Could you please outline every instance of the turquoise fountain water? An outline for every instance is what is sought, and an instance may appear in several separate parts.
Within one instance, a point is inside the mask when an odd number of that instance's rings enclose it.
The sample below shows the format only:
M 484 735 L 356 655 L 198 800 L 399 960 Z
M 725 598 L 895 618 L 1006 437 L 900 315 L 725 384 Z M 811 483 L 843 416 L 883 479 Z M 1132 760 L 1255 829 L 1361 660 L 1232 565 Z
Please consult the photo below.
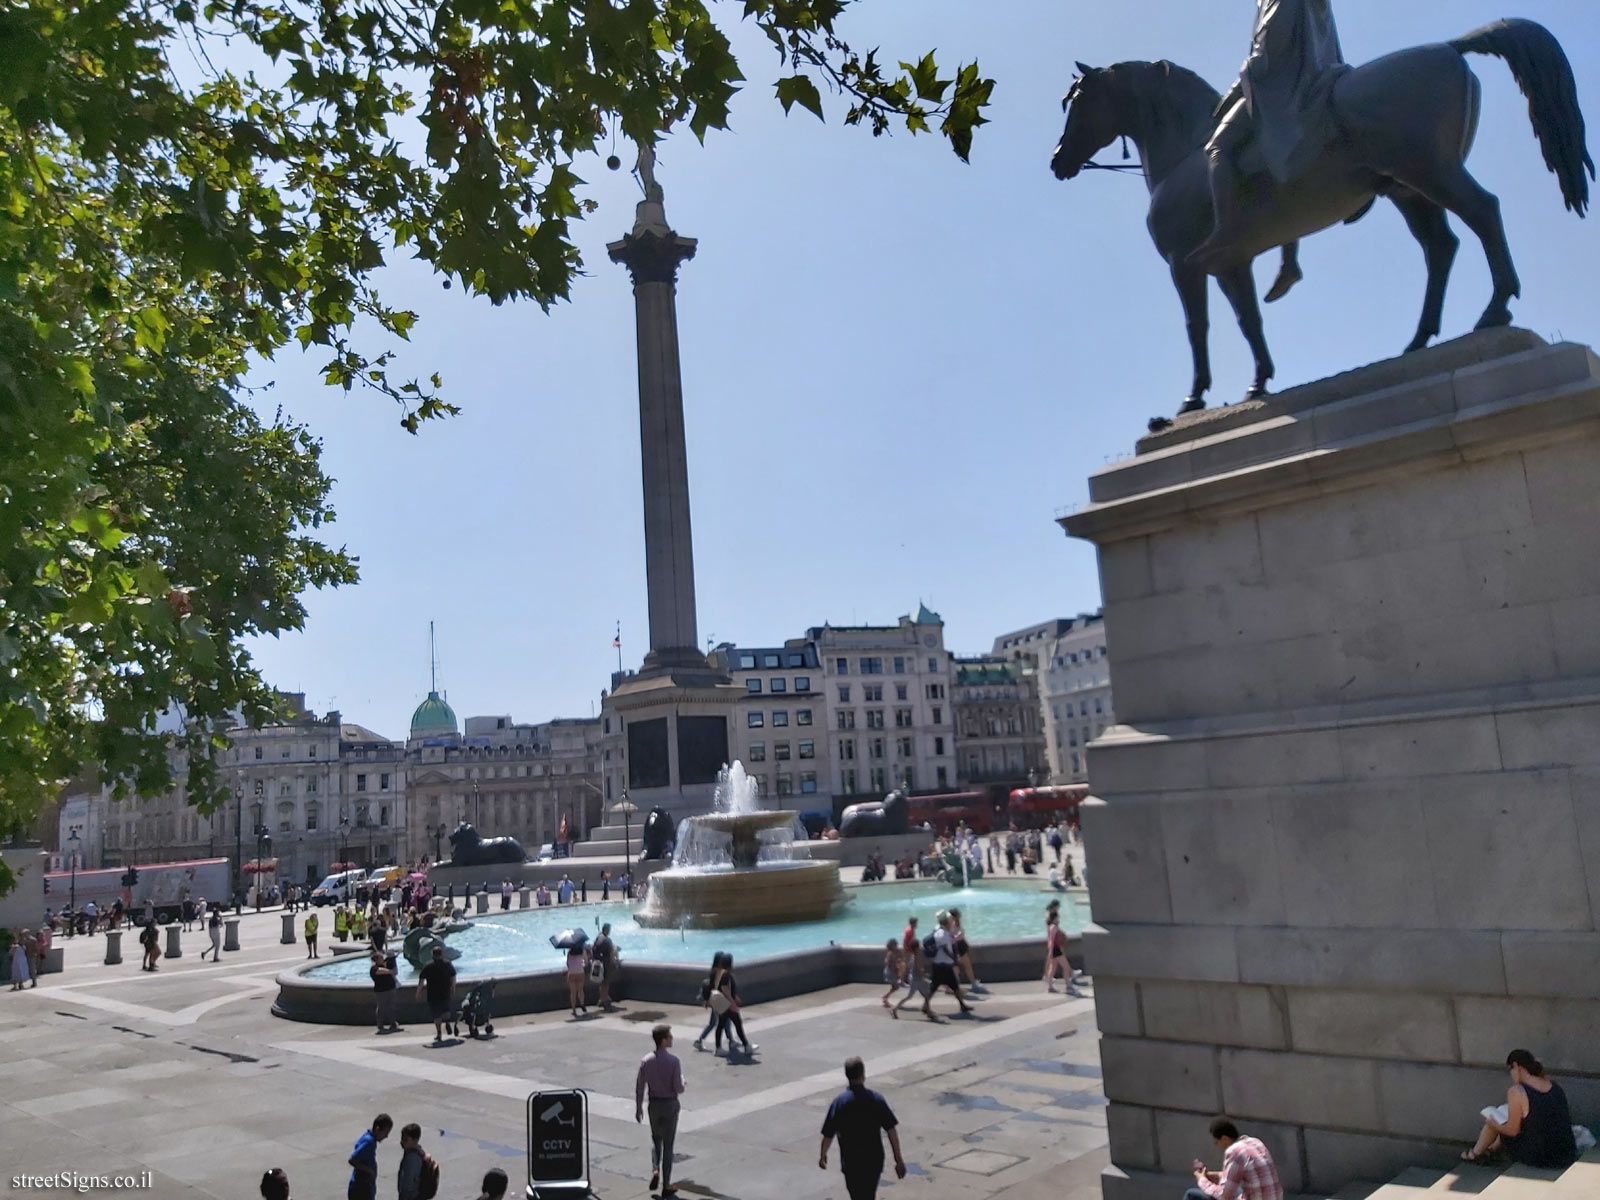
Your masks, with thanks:
M 1060 900 L 1062 930 L 1069 934 L 1080 933 L 1088 918 L 1088 905 L 1077 903 L 1074 894 L 1054 893 L 1041 879 L 984 879 L 960 891 L 938 882 L 869 884 L 848 889 L 853 901 L 840 913 L 826 920 L 771 926 L 714 929 L 641 927 L 633 919 L 634 902 L 597 903 L 497 912 L 475 918 L 472 928 L 448 938 L 463 954 L 455 964 L 464 978 L 560 969 L 562 956 L 549 945 L 550 935 L 577 925 L 596 933 L 601 922 L 612 923 L 612 934 L 624 959 L 631 962 L 708 963 L 714 951 L 725 950 L 743 962 L 836 943 L 882 947 L 886 939 L 899 936 L 909 915 L 918 915 L 920 931 L 930 932 L 940 908 L 960 907 L 966 932 L 981 963 L 984 942 L 1038 938 L 1042 967 L 1045 906 L 1051 898 Z M 309 978 L 365 981 L 370 963 L 358 955 L 312 969 Z M 400 965 L 402 983 L 415 978 L 403 961 Z

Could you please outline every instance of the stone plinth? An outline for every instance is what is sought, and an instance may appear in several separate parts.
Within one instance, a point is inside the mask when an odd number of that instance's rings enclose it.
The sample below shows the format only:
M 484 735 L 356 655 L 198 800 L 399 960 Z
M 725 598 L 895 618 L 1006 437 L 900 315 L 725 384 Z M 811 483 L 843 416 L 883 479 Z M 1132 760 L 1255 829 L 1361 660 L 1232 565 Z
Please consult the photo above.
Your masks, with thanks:
M 182 957 L 181 943 L 180 938 L 181 933 L 180 926 L 176 924 L 169 924 L 165 930 L 165 938 L 166 944 L 164 954 L 165 958 L 177 958 Z
M 1600 1120 L 1600 739 L 1600 364 L 1588 349 L 1503 329 L 1181 424 L 1093 477 L 1090 506 L 1061 520 L 1068 533 L 1096 542 L 1119 722 L 1088 750 L 1094 796 L 1082 815 L 1096 870 L 1085 958 L 1095 977 L 1112 1153 L 1107 1197 L 1179 1195 L 1214 1112 L 1236 1116 L 1273 1146 L 1288 1190 L 1327 1193 L 1357 1178 L 1386 1179 L 1408 1164 L 1446 1164 L 1472 1133 L 1478 1108 L 1504 1093 L 1506 1051 L 1531 1047 L 1565 1084 L 1579 1122 Z
M 239 917 L 224 919 L 224 941 L 223 950 L 228 951 L 238 951 L 240 947 L 238 931 L 239 927 Z
M 280 944 L 292 945 L 296 942 L 295 931 L 295 918 L 293 913 L 287 912 L 281 914 L 281 925 Z
M 122 961 L 120 946 L 122 930 L 107 930 L 106 935 L 106 944 L 104 961 L 105 965 L 119 965 Z

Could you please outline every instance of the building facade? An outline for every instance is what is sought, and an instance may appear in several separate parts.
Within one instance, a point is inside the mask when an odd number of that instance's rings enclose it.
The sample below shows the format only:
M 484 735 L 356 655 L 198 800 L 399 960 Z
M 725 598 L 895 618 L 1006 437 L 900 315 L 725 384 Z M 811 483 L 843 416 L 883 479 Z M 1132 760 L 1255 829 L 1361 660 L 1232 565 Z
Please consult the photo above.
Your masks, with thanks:
M 1049 776 L 1036 668 L 1021 661 L 995 655 L 953 658 L 952 698 L 957 741 L 957 779 L 964 791 L 994 787 L 1001 791 L 1045 782 Z
M 543 844 L 557 842 L 564 818 L 570 840 L 580 840 L 602 820 L 601 720 L 560 718 L 542 723 L 518 723 L 504 715 L 467 717 L 464 734 L 458 731 L 454 710 L 434 691 L 415 713 L 405 752 L 408 825 L 407 860 L 449 858 L 449 835 L 463 819 L 475 826 L 481 837 L 512 836 L 519 840 L 532 858 Z
M 1055 619 L 996 637 L 992 653 L 1036 670 L 1047 767 L 1051 783 L 1063 784 L 1088 782 L 1086 746 L 1114 721 L 1111 676 L 1102 612 Z
M 805 641 L 815 647 L 823 680 L 827 743 L 835 797 L 870 799 L 898 787 L 914 792 L 951 790 L 956 780 L 956 739 L 951 692 L 953 679 L 950 656 L 945 649 L 943 619 L 923 604 L 916 613 L 888 626 L 820 626 L 809 629 Z
M 828 757 L 826 696 L 816 645 L 806 639 L 794 639 L 779 647 L 750 648 L 724 644 L 713 651 L 713 658 L 742 691 L 730 731 L 730 753 L 756 782 L 761 795 L 801 809 L 830 807 L 835 785 Z

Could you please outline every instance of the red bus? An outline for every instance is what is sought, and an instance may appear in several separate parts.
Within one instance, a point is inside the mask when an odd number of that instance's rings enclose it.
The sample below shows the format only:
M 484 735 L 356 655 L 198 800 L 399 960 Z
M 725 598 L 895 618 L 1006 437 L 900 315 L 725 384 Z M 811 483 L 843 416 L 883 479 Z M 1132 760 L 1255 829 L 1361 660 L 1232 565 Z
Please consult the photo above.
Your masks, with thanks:
M 1076 822 L 1079 805 L 1089 796 L 1089 786 L 1084 784 L 1016 789 L 1010 792 L 1007 808 L 1010 820 L 1020 828 L 1036 828 L 1057 822 L 1063 818 Z
M 994 828 L 996 816 L 995 805 L 984 791 L 925 795 L 913 795 L 908 798 L 908 823 L 912 825 L 929 824 L 938 834 L 947 833 L 963 822 L 977 834 L 987 834 Z

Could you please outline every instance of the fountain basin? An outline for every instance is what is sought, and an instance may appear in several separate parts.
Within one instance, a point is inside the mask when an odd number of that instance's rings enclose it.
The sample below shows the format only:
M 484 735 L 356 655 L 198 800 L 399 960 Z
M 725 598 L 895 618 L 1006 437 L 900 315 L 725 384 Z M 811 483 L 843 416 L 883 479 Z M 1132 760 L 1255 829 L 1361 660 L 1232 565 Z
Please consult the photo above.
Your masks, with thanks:
M 646 900 L 633 917 L 644 928 L 675 928 L 685 923 L 694 928 L 723 928 L 821 921 L 838 912 L 847 901 L 836 862 L 798 860 L 763 863 L 756 869 L 745 870 L 726 867 L 663 870 L 651 875 Z

